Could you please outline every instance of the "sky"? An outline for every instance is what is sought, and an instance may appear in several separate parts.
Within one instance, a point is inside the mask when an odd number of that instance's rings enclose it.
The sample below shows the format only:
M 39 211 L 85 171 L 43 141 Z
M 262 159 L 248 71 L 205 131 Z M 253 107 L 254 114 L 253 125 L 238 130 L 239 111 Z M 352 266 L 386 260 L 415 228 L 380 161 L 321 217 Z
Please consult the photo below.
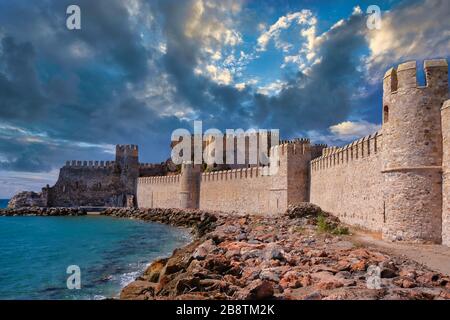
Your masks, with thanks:
M 56 182 L 59 168 L 68 160 L 113 160 L 115 144 L 139 144 L 141 162 L 160 162 L 168 159 L 171 133 L 178 128 L 192 129 L 193 120 L 201 120 L 204 128 L 233 129 L 248 128 L 280 129 L 281 138 L 309 137 L 313 142 L 341 145 L 379 130 L 381 121 L 382 77 L 387 68 L 408 60 L 418 60 L 420 71 L 423 58 L 450 58 L 450 4 L 448 0 L 366 1 L 344 0 L 324 1 L 302 0 L 254 0 L 39 0 L 0 0 L 0 198 L 7 198 L 22 190 L 39 190 L 44 185 Z M 73 3 L 81 8 L 81 30 L 68 30 L 66 9 Z M 377 4 L 381 10 L 381 29 L 368 29 L 367 7 Z

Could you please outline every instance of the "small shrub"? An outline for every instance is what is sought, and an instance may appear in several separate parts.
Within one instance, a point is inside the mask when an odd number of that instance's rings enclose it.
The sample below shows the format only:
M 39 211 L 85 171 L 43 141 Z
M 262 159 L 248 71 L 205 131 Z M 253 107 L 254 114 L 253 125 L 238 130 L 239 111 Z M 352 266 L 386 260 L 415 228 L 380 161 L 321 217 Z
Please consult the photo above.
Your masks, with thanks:
M 349 234 L 349 231 L 347 227 L 337 225 L 336 223 L 328 221 L 327 217 L 323 215 L 319 215 L 317 218 L 317 227 L 320 232 L 323 232 L 330 233 L 334 235 L 345 235 Z
M 321 215 L 320 214 L 317 218 L 317 227 L 319 231 L 324 232 L 331 232 L 333 229 L 331 225 L 328 222 L 325 216 Z
M 332 232 L 332 234 L 337 235 L 348 235 L 349 233 L 349 229 L 347 227 L 339 226 L 335 228 Z

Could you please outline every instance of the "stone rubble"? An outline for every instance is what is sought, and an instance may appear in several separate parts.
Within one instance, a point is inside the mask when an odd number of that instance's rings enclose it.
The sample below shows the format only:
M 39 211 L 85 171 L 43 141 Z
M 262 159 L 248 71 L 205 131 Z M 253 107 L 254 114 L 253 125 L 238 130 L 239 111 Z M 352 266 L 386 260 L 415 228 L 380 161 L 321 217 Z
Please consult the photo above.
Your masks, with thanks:
M 155 221 L 193 228 L 197 235 L 193 242 L 182 248 L 175 250 L 171 257 L 154 261 L 140 277 L 122 290 L 120 299 L 152 299 L 292 299 L 316 300 L 369 299 L 450 299 L 450 278 L 407 259 L 388 255 L 371 249 L 356 247 L 344 236 L 318 231 L 316 214 L 300 214 L 301 218 L 287 218 L 293 214 L 275 217 L 267 217 L 243 215 L 226 215 L 216 212 L 209 213 L 195 210 L 163 209 L 109 209 L 103 214 Z M 368 269 L 375 267 L 380 271 L 379 288 L 368 289 Z M 339 224 L 336 220 L 328 217 L 329 223 Z
M 0 216 L 83 216 L 87 214 L 87 211 L 83 208 L 79 208 L 75 207 L 71 208 L 58 208 L 36 207 L 22 207 L 20 208 L 12 208 L 0 209 Z

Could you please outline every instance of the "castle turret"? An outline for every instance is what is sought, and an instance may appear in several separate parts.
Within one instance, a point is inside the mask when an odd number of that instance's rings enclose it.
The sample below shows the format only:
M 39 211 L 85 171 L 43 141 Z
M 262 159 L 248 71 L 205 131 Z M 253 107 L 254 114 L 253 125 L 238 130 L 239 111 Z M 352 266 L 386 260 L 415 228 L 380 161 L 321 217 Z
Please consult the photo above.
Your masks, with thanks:
M 280 145 L 270 148 L 271 165 L 270 173 L 272 176 L 272 185 L 270 191 L 270 198 L 269 206 L 272 213 L 283 213 L 289 205 L 293 205 L 309 201 L 309 164 L 311 160 L 311 146 L 309 140 L 305 139 L 299 139 L 292 141 L 282 141 Z
M 424 241 L 441 242 L 442 214 L 442 151 L 441 106 L 448 97 L 448 67 L 445 60 L 432 60 L 423 62 L 426 76 L 426 87 L 417 86 L 416 62 L 407 62 L 389 70 L 384 77 L 383 112 L 383 171 L 385 183 L 384 196 L 385 204 L 383 237 L 391 240 Z
M 124 196 L 136 195 L 137 178 L 139 177 L 139 154 L 137 145 L 116 145 L 116 164 L 117 168 L 120 172 L 120 178 L 122 183 L 125 187 Z M 125 197 L 123 203 L 125 204 Z
M 201 168 L 199 165 L 195 165 L 190 162 L 186 162 L 182 164 L 180 184 L 179 201 L 180 199 L 180 208 L 189 209 L 198 209 L 200 202 L 200 194 L 201 172 Z
M 443 144 L 443 160 L 442 164 L 443 170 L 443 193 L 442 228 L 442 243 L 445 245 L 450 246 L 450 100 L 447 100 L 444 104 L 441 113 L 442 122 Z

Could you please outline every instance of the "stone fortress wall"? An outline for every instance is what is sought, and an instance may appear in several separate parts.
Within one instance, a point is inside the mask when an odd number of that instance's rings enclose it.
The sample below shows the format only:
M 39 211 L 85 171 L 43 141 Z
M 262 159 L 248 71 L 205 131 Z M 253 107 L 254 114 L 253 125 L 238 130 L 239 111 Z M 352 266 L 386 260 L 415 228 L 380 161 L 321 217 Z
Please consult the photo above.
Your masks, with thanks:
M 385 240 L 428 241 L 450 245 L 450 104 L 448 92 L 448 68 L 446 60 L 429 60 L 424 62 L 426 86 L 417 85 L 416 62 L 407 62 L 389 70 L 383 80 L 383 103 L 380 109 L 383 114 L 383 124 L 380 131 L 340 148 L 321 145 L 312 145 L 308 139 L 281 142 L 279 146 L 270 146 L 270 166 L 262 167 L 249 165 L 245 168 L 236 165 L 229 170 L 201 173 L 200 166 L 184 163 L 179 174 L 168 175 L 167 165 L 139 164 L 137 146 L 117 146 L 115 162 L 71 162 L 61 169 L 60 177 L 55 187 L 42 189 L 49 206 L 102 205 L 174 208 L 194 208 L 256 214 L 281 214 L 290 206 L 303 202 L 312 202 L 338 217 L 346 223 L 381 232 Z
M 300 139 L 293 141 L 286 141 L 277 146 L 270 148 L 271 160 L 275 162 L 269 167 L 253 167 L 201 173 L 197 165 L 183 164 L 182 173 L 176 176 L 158 177 L 142 177 L 138 179 L 137 196 L 137 203 L 139 207 L 161 207 L 165 208 L 182 207 L 198 208 L 204 210 L 215 210 L 219 211 L 262 214 L 281 213 L 285 211 L 288 205 L 308 201 L 308 180 L 309 162 L 311 158 L 310 142 L 306 139 Z M 186 196 L 191 200 L 190 205 L 186 205 Z
M 310 202 L 320 205 L 323 210 L 336 214 L 343 222 L 380 232 L 384 221 L 383 190 L 382 161 L 382 135 L 379 131 L 371 135 L 340 148 L 332 147 L 324 149 L 323 155 L 313 160 L 310 167 L 311 173 L 311 181 Z
M 443 199 L 442 222 L 442 243 L 450 247 L 450 100 L 447 100 L 442 109 L 442 118 L 443 146 L 443 161 L 442 165 L 443 169 L 443 193 L 442 191 Z

